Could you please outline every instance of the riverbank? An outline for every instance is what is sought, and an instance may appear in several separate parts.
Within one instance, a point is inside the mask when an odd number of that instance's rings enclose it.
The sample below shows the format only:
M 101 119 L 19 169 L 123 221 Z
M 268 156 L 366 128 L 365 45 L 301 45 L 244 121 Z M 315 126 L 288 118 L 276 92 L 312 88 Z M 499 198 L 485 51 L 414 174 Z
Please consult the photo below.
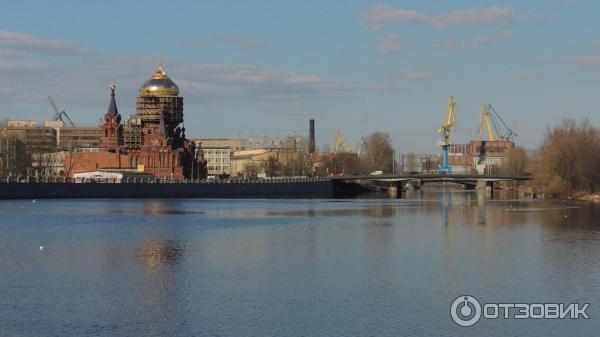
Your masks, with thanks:
M 600 203 L 600 193 L 584 193 L 582 194 L 576 194 L 574 197 L 579 200 L 596 203 Z

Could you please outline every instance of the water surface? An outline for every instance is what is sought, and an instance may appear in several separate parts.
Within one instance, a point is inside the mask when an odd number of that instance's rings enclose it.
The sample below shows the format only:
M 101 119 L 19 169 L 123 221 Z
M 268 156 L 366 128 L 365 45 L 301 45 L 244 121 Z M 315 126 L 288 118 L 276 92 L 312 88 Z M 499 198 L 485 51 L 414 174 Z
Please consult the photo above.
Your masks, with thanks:
M 0 336 L 418 336 L 431 335 L 480 336 L 532 336 L 596 336 L 600 328 L 600 207 L 568 201 L 520 200 L 509 198 L 490 200 L 475 192 L 445 190 L 408 193 L 408 199 L 298 200 L 26 200 L 0 202 Z M 463 293 L 472 295 L 484 302 L 590 302 L 590 320 L 483 320 L 473 327 L 463 329 L 450 320 L 450 302 Z

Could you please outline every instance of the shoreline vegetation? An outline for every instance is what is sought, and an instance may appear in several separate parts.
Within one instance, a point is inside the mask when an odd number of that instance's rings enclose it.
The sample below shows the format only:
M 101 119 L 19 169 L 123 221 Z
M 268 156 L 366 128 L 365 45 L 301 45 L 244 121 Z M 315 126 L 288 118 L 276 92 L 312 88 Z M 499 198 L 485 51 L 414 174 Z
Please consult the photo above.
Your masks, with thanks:
M 504 169 L 511 173 L 520 174 L 531 173 L 535 179 L 529 184 L 536 195 L 542 195 L 560 197 L 564 197 L 593 202 L 600 203 L 600 129 L 592 125 L 589 120 L 585 119 L 578 122 L 572 119 L 564 119 L 558 124 L 547 128 L 542 144 L 535 150 L 529 152 L 522 148 L 516 147 L 509 152 Z

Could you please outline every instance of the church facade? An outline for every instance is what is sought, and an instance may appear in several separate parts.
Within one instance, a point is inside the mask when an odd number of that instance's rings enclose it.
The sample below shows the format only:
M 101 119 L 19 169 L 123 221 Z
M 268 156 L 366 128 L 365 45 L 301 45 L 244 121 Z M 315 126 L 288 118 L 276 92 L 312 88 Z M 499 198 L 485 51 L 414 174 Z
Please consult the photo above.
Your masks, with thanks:
M 133 170 L 150 174 L 157 178 L 194 179 L 206 179 L 206 163 L 199 145 L 186 139 L 183 123 L 183 97 L 179 97 L 179 88 L 168 76 L 160 65 L 151 78 L 140 89 L 136 102 L 136 113 L 122 123 L 115 99 L 115 84 L 111 85 L 111 96 L 108 110 L 103 119 L 103 134 L 100 141 L 100 152 L 80 153 L 72 153 L 65 159 L 65 172 L 70 176 L 76 173 L 104 170 Z

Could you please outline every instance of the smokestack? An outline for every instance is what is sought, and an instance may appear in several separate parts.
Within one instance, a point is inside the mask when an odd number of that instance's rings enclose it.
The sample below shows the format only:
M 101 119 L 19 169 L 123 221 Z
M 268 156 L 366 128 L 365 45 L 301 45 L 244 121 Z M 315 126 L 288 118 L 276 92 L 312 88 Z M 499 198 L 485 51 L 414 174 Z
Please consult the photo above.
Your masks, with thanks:
M 309 124 L 309 141 L 308 150 L 310 154 L 311 154 L 315 153 L 315 127 L 314 125 L 315 121 L 314 119 L 310 119 Z

